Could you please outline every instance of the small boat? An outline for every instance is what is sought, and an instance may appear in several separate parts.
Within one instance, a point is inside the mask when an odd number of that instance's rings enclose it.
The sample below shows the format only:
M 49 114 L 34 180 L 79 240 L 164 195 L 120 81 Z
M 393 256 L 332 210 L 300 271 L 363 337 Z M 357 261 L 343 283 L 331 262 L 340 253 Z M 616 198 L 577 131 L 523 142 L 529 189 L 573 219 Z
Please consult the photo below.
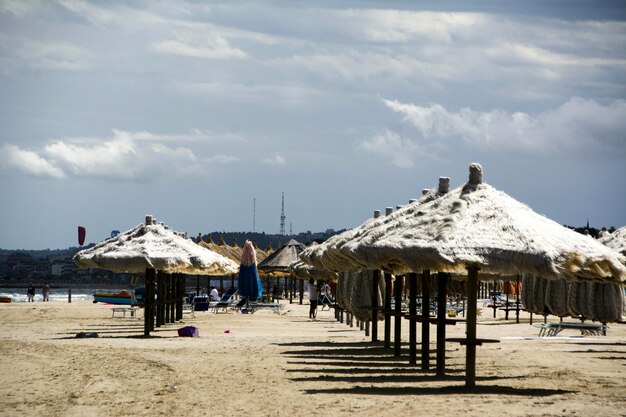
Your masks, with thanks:
M 0 303 L 10 303 L 12 302 L 12 298 L 8 296 L 0 296 Z
M 126 290 L 121 291 L 116 293 L 110 292 L 96 291 L 94 294 L 94 304 L 99 302 L 118 305 L 125 305 L 138 304 L 143 302 L 144 288 L 139 288 L 135 290 L 135 300 L 133 301 L 132 293 Z

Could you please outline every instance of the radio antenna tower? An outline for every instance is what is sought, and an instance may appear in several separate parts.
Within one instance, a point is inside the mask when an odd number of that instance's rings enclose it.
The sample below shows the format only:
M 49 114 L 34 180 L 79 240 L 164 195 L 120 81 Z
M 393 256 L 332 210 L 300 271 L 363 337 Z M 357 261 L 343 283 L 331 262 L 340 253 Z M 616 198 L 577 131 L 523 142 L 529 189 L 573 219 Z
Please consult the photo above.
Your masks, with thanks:
M 280 219 L 280 230 L 279 234 L 281 235 L 285 235 L 286 234 L 285 229 L 285 217 L 286 219 L 284 208 L 284 191 L 282 194 L 282 207 Z
M 253 230 L 251 231 L 255 232 L 255 223 L 256 205 L 256 198 L 253 198 Z

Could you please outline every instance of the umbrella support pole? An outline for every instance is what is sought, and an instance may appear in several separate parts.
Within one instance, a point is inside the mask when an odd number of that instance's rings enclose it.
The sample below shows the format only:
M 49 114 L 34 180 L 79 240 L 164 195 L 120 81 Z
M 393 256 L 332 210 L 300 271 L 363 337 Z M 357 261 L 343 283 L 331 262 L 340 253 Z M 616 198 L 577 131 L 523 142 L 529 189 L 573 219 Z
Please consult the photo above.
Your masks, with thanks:
M 378 339 L 378 328 L 377 324 L 378 320 L 378 294 L 380 275 L 380 270 L 374 270 L 373 272 L 371 300 L 371 341 L 375 343 Z
M 401 315 L 402 293 L 402 284 L 403 276 L 396 276 L 395 281 L 394 320 L 394 357 L 401 357 L 401 325 L 402 319 Z
M 409 365 L 416 365 L 417 361 L 417 321 L 412 319 L 409 322 Z M 412 272 L 409 276 L 409 314 L 413 319 L 417 314 L 417 274 Z
M 424 270 L 422 276 L 422 324 L 422 338 L 421 345 L 422 349 L 421 360 L 421 369 L 425 371 L 429 370 L 430 337 L 430 270 Z
M 185 289 L 185 285 L 184 276 L 181 274 L 175 274 L 175 278 L 177 287 L 176 304 L 176 321 L 182 320 L 183 314 L 183 300 Z
M 166 274 L 164 278 L 165 284 L 165 288 L 166 296 L 165 294 L 166 303 L 164 307 L 165 307 L 165 323 L 171 323 L 171 301 L 172 297 L 171 290 L 171 276 L 170 274 Z
M 515 289 L 516 293 L 516 323 L 519 324 L 520 303 L 519 294 L 520 296 L 519 286 L 519 282 L 520 276 L 519 273 L 516 277 L 516 285 Z
M 437 291 L 438 295 L 437 308 L 437 340 L 436 342 L 437 346 L 436 367 L 438 376 L 445 376 L 445 345 L 446 325 L 445 321 L 447 300 L 446 286 L 448 277 L 446 273 L 438 272 L 438 287 Z
M 155 269 L 147 268 L 145 272 L 145 288 L 146 288 L 144 304 L 144 336 L 150 336 L 150 331 L 153 330 L 153 319 L 154 285 Z
M 468 266 L 467 297 L 468 299 L 466 329 L 467 336 L 466 355 L 466 387 L 470 388 L 475 386 L 476 356 L 476 336 L 477 314 L 477 294 L 478 274 L 479 268 L 476 266 Z
M 385 313 L 384 332 L 384 346 L 386 349 L 390 348 L 391 330 L 391 316 L 390 312 L 391 308 L 391 290 L 392 286 L 391 282 L 392 278 L 391 274 L 385 272 L 384 276 L 385 284 L 385 294 L 384 309 Z
M 299 280 L 299 304 L 302 305 L 303 305 L 303 300 L 304 286 L 304 282 L 303 280 Z

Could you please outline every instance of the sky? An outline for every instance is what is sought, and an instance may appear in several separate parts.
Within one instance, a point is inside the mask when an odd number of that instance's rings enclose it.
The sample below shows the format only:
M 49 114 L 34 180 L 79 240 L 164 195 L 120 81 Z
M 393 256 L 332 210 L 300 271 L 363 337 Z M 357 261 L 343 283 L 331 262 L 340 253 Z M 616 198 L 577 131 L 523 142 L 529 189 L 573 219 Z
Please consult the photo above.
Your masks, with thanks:
M 622 227 L 626 222 L 626 6 L 620 1 L 422 1 L 240 1 L 236 2 L 166 1 L 40 1 L 0 0 L 0 249 L 64 248 L 77 245 L 77 226 L 85 226 L 89 243 L 108 238 L 112 230 L 127 230 L 142 222 L 146 213 L 191 236 L 212 231 L 280 232 L 281 194 L 285 194 L 286 231 L 295 233 L 355 227 L 379 210 L 404 204 L 437 184 L 439 176 L 450 176 L 452 188 L 467 182 L 469 163 L 482 163 L 485 181 L 560 224 Z

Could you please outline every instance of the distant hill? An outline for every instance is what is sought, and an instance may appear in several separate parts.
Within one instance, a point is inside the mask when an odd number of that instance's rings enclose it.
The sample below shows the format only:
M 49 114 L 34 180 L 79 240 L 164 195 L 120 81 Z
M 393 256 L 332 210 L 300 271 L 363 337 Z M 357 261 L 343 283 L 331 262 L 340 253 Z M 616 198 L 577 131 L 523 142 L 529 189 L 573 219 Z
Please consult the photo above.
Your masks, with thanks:
M 232 245 L 236 242 L 240 247 L 246 240 L 250 240 L 256 243 L 257 247 L 264 249 L 269 245 L 276 249 L 287 243 L 290 239 L 294 239 L 306 245 L 314 241 L 321 242 L 336 234 L 343 232 L 345 229 L 337 231 L 329 229 L 324 232 L 312 232 L 308 231 L 295 235 L 284 235 L 248 232 L 234 232 L 216 231 L 210 233 L 211 238 L 215 243 L 219 243 L 223 239 L 226 244 Z M 71 258 L 79 251 L 94 246 L 96 243 L 91 243 L 82 247 L 71 247 L 63 249 L 43 249 L 39 250 L 15 249 L 0 249 L 0 262 L 5 262 L 8 256 L 12 254 L 19 253 L 28 255 L 36 259 L 59 258 Z M 207 242 L 209 234 L 203 234 L 201 238 Z M 198 236 L 188 236 L 195 240 Z
M 314 241 L 319 243 L 324 241 L 334 235 L 345 231 L 345 229 L 338 231 L 331 229 L 324 232 L 312 232 L 308 231 L 295 235 L 283 235 L 248 232 L 223 232 L 217 231 L 202 235 L 202 240 L 208 241 L 210 235 L 212 242 L 219 243 L 223 240 L 227 244 L 232 246 L 235 243 L 240 246 L 247 240 L 249 240 L 256 243 L 257 247 L 264 249 L 271 245 L 272 248 L 277 249 L 287 243 L 289 240 L 294 239 L 301 243 L 307 245 Z

